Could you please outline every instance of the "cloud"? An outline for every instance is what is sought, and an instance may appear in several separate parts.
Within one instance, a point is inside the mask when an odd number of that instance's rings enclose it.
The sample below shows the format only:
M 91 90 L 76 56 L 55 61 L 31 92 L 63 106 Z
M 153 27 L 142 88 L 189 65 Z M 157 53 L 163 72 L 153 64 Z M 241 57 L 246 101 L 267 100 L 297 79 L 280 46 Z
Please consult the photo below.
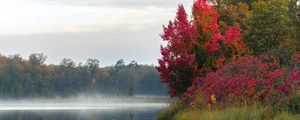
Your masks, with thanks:
M 138 31 L 134 30 L 124 27 L 118 28 L 108 28 L 104 30 L 100 30 L 94 31 L 73 33 L 69 32 L 49 33 L 38 34 L 20 35 L 10 35 L 0 36 L 0 49 L 1 53 L 6 55 L 15 54 L 21 54 L 23 58 L 27 58 L 31 53 L 44 53 L 48 56 L 47 63 L 51 63 L 58 64 L 62 58 L 70 58 L 77 62 L 84 62 L 88 58 L 95 58 L 100 60 L 102 66 L 112 65 L 118 60 L 122 58 L 128 61 L 135 60 L 140 63 L 147 64 L 155 64 L 157 59 L 160 55 L 159 50 L 160 43 L 160 39 L 157 31 L 160 31 L 161 27 L 155 27 L 143 29 Z
M 149 0 L 145 1 L 139 0 L 68 0 L 39 0 L 18 2 L 11 0 L 13 1 L 0 3 L 0 15 L 5 16 L 0 19 L 0 34 L 27 34 L 38 33 L 61 32 L 80 32 L 91 31 L 101 29 L 122 24 L 127 25 L 131 28 L 137 30 L 143 27 L 151 26 L 154 24 L 161 24 L 165 23 L 174 16 L 178 5 L 175 5 L 169 8 L 166 0 L 155 0 L 151 1 Z M 178 2 L 169 2 L 176 4 Z
M 173 7 L 180 3 L 191 3 L 192 0 L 171 0 L 173 1 L 167 0 L 36 0 L 36 1 L 44 3 L 60 4 L 69 5 L 88 6 L 99 6 L 110 7 L 133 8 L 142 8 L 150 6 L 164 7 L 164 8 L 168 7 L 175 8 Z
M 102 0 L 10 0 L 0 3 L 0 53 L 7 55 L 12 54 L 21 54 L 25 59 L 32 53 L 45 53 L 48 57 L 47 63 L 59 63 L 62 58 L 70 58 L 78 62 L 83 62 L 90 57 L 99 59 L 102 66 L 111 65 L 122 58 L 128 61 L 133 60 L 146 64 L 155 64 L 160 56 L 159 48 L 162 43 L 159 35 L 162 31 L 162 24 L 166 24 L 169 20 L 174 18 L 178 3 L 183 2 L 187 7 L 191 5 L 192 0 Z

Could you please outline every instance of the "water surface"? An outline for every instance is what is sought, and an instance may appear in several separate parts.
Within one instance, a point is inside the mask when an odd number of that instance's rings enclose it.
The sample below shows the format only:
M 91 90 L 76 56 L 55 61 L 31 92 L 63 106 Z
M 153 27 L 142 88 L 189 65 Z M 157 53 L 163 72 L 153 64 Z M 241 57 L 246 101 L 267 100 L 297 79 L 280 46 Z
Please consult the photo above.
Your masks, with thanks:
M 36 110 L 16 111 L 1 111 L 0 114 L 0 119 L 3 120 L 156 120 L 158 112 L 160 111 L 160 109 L 156 109 L 152 108 L 154 109 L 133 109 L 113 110 L 54 110 L 46 110 L 40 111 Z
M 0 101 L 0 120 L 156 120 L 159 111 L 169 105 L 168 101 L 165 99 L 149 97 L 120 98 L 103 98 L 91 99 L 87 98 L 81 99 L 74 99 L 42 100 L 6 100 Z

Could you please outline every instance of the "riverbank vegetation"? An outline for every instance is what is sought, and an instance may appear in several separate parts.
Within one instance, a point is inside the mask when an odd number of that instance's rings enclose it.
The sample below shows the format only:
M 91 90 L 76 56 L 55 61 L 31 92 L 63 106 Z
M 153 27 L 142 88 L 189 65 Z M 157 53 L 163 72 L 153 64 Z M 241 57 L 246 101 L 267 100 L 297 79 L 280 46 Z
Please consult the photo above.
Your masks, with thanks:
M 167 85 L 170 97 L 177 97 L 181 100 L 161 112 L 159 119 L 205 119 L 203 120 L 221 119 L 299 119 L 300 109 L 300 44 L 300 5 L 299 0 L 254 0 L 216 0 L 212 1 L 208 0 L 196 0 L 192 6 L 192 13 L 190 19 L 183 6 L 179 5 L 177 15 L 174 21 L 170 21 L 168 25 L 163 27 L 162 39 L 167 42 L 167 45 L 161 47 L 161 51 L 162 57 L 157 68 L 161 77 L 161 81 Z
M 45 64 L 46 56 L 43 54 L 31 54 L 28 59 L 23 59 L 18 55 L 6 56 L 0 55 L 0 99 L 17 98 L 53 97 L 68 97 L 83 94 L 106 94 L 119 96 L 130 96 L 139 94 L 142 95 L 165 95 L 166 87 L 159 82 L 159 75 L 154 66 L 146 65 L 139 65 L 137 62 L 133 61 L 126 65 L 122 59 L 117 61 L 115 65 L 100 68 L 100 62 L 96 59 L 88 59 L 85 64 L 81 63 L 77 64 L 70 59 L 62 59 L 59 65 Z

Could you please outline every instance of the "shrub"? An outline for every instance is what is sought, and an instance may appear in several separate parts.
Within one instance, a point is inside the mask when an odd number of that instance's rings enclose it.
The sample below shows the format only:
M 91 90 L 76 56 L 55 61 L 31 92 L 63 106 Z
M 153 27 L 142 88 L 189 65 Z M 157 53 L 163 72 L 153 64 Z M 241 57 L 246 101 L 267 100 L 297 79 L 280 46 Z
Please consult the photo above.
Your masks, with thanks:
M 213 104 L 219 101 L 223 105 L 236 105 L 238 106 L 252 104 L 257 104 L 265 106 L 271 106 L 277 110 L 283 110 L 287 109 L 288 104 L 293 104 L 292 106 L 298 105 L 299 99 L 299 94 L 296 92 L 299 91 L 300 79 L 300 69 L 290 72 L 287 70 L 280 68 L 279 63 L 275 60 L 267 56 L 253 57 L 255 56 L 246 56 L 241 58 L 236 61 L 231 62 L 219 69 L 215 72 L 208 73 L 206 77 L 198 78 L 185 94 L 183 94 L 182 99 L 190 98 L 194 98 L 200 94 L 205 97 L 204 104 Z M 292 103 L 292 98 L 297 99 L 297 104 Z M 213 100 L 211 96 L 216 96 L 217 100 Z M 294 109 L 297 110 L 298 108 Z

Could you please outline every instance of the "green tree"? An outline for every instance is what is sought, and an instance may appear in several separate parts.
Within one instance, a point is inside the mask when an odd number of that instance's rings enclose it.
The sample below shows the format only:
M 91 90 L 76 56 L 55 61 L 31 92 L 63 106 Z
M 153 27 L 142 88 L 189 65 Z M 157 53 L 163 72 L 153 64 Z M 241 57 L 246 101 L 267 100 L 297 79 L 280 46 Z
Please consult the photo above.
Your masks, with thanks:
M 33 53 L 35 54 L 31 54 L 29 57 L 29 62 L 34 65 L 41 65 L 45 63 L 47 56 L 42 53 Z
M 73 68 L 77 65 L 76 64 L 72 59 L 65 58 L 63 59 L 62 60 L 59 65 L 63 67 L 69 68 Z
M 90 58 L 90 59 L 87 60 L 86 64 L 90 72 L 92 77 L 95 78 L 97 75 L 99 71 L 99 62 L 100 64 L 99 60 Z
M 249 6 L 250 9 L 252 9 L 252 6 L 253 2 L 257 1 L 259 0 L 210 0 L 215 3 L 217 7 L 224 6 L 226 6 L 234 4 L 235 5 L 239 3 L 246 4 L 248 6 Z
M 295 28 L 295 32 L 296 32 L 293 37 L 295 37 L 297 43 L 299 44 L 300 40 L 300 0 L 290 0 L 289 9 L 289 14 L 293 22 L 292 21 L 293 25 L 293 28 Z M 299 45 L 298 45 L 297 49 L 298 51 L 300 50 Z
M 233 26 L 236 27 L 240 28 L 240 30 L 243 35 L 248 33 L 247 19 L 250 17 L 251 13 L 249 10 L 249 9 L 248 5 L 244 3 L 239 2 L 237 3 L 225 3 L 227 4 L 218 5 L 217 9 L 220 16 L 218 22 L 220 26 L 221 31 L 224 32 L 229 28 Z
M 123 59 L 121 59 L 117 61 L 115 65 L 116 68 L 120 68 L 125 67 L 125 63 Z
M 260 0 L 260 1 L 254 3 L 251 16 L 248 20 L 249 30 L 249 34 L 245 37 L 247 38 L 246 43 L 250 48 L 251 52 L 255 55 L 264 54 L 268 54 L 279 59 L 281 63 L 285 63 L 291 56 L 295 51 L 296 43 L 293 37 L 295 33 L 294 29 L 295 25 L 290 17 L 288 13 L 289 0 L 272 0 L 264 1 Z

